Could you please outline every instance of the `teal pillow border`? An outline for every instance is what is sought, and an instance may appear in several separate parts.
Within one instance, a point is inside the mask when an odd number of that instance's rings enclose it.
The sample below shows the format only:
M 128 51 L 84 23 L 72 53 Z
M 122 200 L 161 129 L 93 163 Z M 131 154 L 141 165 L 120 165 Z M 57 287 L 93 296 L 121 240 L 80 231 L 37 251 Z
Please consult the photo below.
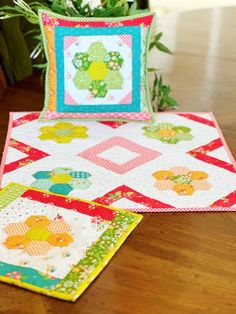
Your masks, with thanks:
M 141 56 L 141 28 L 138 26 L 115 27 L 109 28 L 99 27 L 81 28 L 57 26 L 55 28 L 56 65 L 57 69 L 57 111 L 60 112 L 87 113 L 112 112 L 140 112 L 140 78 Z M 65 92 L 64 81 L 65 74 L 64 67 L 64 36 L 88 36 L 103 35 L 107 36 L 112 35 L 127 35 L 127 34 L 132 36 L 132 103 L 128 104 L 102 104 L 91 105 L 87 104 L 77 105 L 76 104 L 68 105 L 64 103 L 64 90 Z
M 46 13 L 47 14 L 54 18 L 60 18 L 67 21 L 73 21 L 77 23 L 87 21 L 102 21 L 119 23 L 124 21 L 142 17 L 152 16 L 153 20 L 148 30 L 146 38 L 144 42 L 145 47 L 144 50 L 144 54 L 141 59 L 143 63 L 144 71 L 143 77 L 141 81 L 144 87 L 144 106 L 150 114 L 150 120 L 144 123 L 151 124 L 154 120 L 154 115 L 153 108 L 151 102 L 151 97 L 148 85 L 148 79 L 147 62 L 149 51 L 149 47 L 151 40 L 151 35 L 154 30 L 156 26 L 157 19 L 155 13 L 148 11 L 127 16 L 117 17 L 89 17 L 69 17 L 46 10 L 39 10 L 38 13 L 39 19 L 39 23 L 43 40 L 43 45 L 47 61 L 49 63 L 48 44 L 44 27 L 42 20 L 42 14 Z M 50 90 L 49 86 L 50 76 L 50 66 L 46 66 L 45 85 L 45 93 L 44 106 L 39 118 L 39 122 L 45 123 L 49 121 L 68 121 L 68 122 L 81 120 L 86 121 L 113 121 L 122 122 L 139 123 L 143 123 L 143 120 L 132 119 L 120 117 L 114 118 L 110 118 L 106 117 L 100 118 L 91 117 L 80 119 L 82 118 L 70 117 L 62 117 L 52 118 L 46 117 L 47 112 L 51 110 L 49 109 L 50 99 Z

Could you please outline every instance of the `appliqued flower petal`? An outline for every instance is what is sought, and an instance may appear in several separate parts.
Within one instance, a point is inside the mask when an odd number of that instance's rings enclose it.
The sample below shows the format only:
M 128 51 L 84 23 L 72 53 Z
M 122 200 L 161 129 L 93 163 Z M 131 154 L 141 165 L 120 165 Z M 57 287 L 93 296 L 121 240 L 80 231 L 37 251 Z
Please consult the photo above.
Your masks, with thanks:
M 191 171 L 190 174 L 189 174 L 192 180 L 203 180 L 208 178 L 208 174 L 204 172 L 200 171 Z
M 26 219 L 25 223 L 28 227 L 33 228 L 43 228 L 48 226 L 50 222 L 49 218 L 47 216 L 41 215 L 33 215 Z
M 174 175 L 185 175 L 189 173 L 190 171 L 191 170 L 185 167 L 179 166 L 176 167 L 172 167 L 168 170 L 172 172 L 173 172 Z
M 25 223 L 21 222 L 17 223 L 10 223 L 10 224 L 6 226 L 5 231 L 8 235 L 9 236 L 20 235 L 24 235 L 29 229 L 29 228 Z
M 163 170 L 155 172 L 152 176 L 158 180 L 167 180 L 171 179 L 174 174 L 172 171 Z
M 39 129 L 41 132 L 50 135 L 48 134 L 53 134 L 57 131 L 56 130 L 55 126 L 46 126 L 42 127 Z
M 47 241 L 30 241 L 28 245 L 25 248 L 25 250 L 29 255 L 33 256 L 46 255 L 47 253 L 52 247 Z
M 49 190 L 50 192 L 63 195 L 67 195 L 74 189 L 70 186 L 72 185 L 66 184 L 55 184 L 51 186 Z
M 9 249 L 25 249 L 29 242 L 25 237 L 24 235 L 14 235 L 16 236 L 11 236 L 7 238 L 3 244 Z
M 173 181 L 169 180 L 160 180 L 162 181 L 158 181 L 155 183 L 155 187 L 159 190 L 172 190 L 174 188 L 175 184 Z
M 55 220 L 53 221 L 52 221 L 48 227 L 48 230 L 53 233 L 58 233 L 62 234 L 64 233 L 68 233 L 72 230 L 71 229 L 70 225 L 63 220 Z
M 68 122 L 69 123 L 65 122 L 59 122 L 58 124 L 57 122 L 54 126 L 54 127 L 56 130 L 61 129 L 73 129 L 74 127 L 74 125 Z
M 52 234 L 48 239 L 48 243 L 52 245 L 52 246 L 56 246 L 61 247 L 68 246 L 73 240 L 73 239 L 69 234 L 65 233 L 59 234 L 61 233 L 56 233 L 58 234 Z
M 72 180 L 70 183 L 70 184 L 73 188 L 74 189 L 88 189 L 90 187 L 91 183 L 88 179 L 79 179 L 75 180 Z
M 49 190 L 50 188 L 53 184 L 51 180 L 49 179 L 38 179 L 31 184 L 32 187 L 44 190 Z
M 194 189 L 192 185 L 188 184 L 176 184 L 173 189 L 178 195 L 187 196 L 189 196 L 193 194 L 194 193 Z
M 205 180 L 193 180 L 191 183 L 192 187 L 193 185 L 194 190 L 208 190 L 213 186 L 210 183 Z
M 51 172 L 51 173 L 55 174 L 53 173 L 64 174 L 70 174 L 73 170 L 72 168 L 56 167 L 58 168 L 54 168 Z
M 39 171 L 33 174 L 33 176 L 34 178 L 39 179 L 49 179 L 51 175 L 51 172 L 49 171 Z
M 70 173 L 70 174 L 73 178 L 78 179 L 86 179 L 92 176 L 91 175 L 91 174 L 87 172 L 81 171 L 73 171 L 71 172 Z

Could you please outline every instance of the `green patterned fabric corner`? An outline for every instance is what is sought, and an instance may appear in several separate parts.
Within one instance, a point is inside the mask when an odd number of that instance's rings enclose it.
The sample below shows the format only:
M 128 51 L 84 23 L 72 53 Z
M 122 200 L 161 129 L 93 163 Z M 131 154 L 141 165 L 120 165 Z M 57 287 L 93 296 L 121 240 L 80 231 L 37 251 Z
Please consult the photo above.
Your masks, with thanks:
M 96 242 L 88 249 L 84 258 L 79 261 L 77 265 L 74 266 L 69 274 L 55 286 L 55 291 L 64 293 L 73 294 L 77 290 L 79 285 L 83 283 L 85 280 L 89 280 L 90 275 L 95 268 L 100 264 L 104 262 L 106 257 L 110 251 L 114 249 L 121 236 L 125 233 L 128 227 L 135 223 L 138 219 L 136 215 L 128 213 L 122 212 L 118 212 L 116 216 L 106 230 Z
M 19 197 L 26 191 L 28 190 L 28 187 L 24 187 L 17 184 L 11 183 L 9 185 L 5 187 L 0 196 L 0 210 L 4 209 L 7 206 L 13 201 L 17 199 Z

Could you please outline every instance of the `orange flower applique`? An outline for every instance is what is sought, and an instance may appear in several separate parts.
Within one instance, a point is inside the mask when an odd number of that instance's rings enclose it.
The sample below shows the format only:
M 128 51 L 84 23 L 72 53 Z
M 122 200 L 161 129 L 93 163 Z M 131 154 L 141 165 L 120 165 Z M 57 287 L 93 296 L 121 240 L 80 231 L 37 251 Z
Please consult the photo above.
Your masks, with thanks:
M 193 171 L 185 167 L 173 167 L 168 170 L 163 170 L 153 173 L 153 177 L 158 181 L 155 183 L 155 187 L 159 190 L 171 190 L 175 191 L 178 195 L 189 196 L 193 194 L 197 190 L 209 190 L 212 186 L 207 180 L 208 174 L 202 171 Z
M 41 215 L 32 215 L 23 222 L 11 223 L 5 227 L 5 231 L 8 236 L 3 244 L 9 249 L 18 249 L 22 250 L 32 256 L 45 255 L 48 251 L 54 247 L 65 247 L 69 245 L 73 242 L 73 238 L 70 234 L 71 228 L 69 224 L 62 219 L 51 220 L 47 216 Z

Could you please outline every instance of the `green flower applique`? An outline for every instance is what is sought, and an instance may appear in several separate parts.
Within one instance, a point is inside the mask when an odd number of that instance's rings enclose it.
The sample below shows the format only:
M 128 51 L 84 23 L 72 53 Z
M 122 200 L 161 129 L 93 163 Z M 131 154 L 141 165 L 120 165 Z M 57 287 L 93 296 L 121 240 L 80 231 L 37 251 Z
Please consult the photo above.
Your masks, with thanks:
M 80 52 L 75 54 L 73 58 L 72 62 L 77 71 L 73 79 L 73 81 L 77 89 L 83 90 L 84 89 L 89 91 L 92 97 L 97 98 L 105 98 L 107 94 L 110 89 L 121 89 L 123 84 L 124 80 L 120 71 L 123 65 L 124 61 L 122 57 L 119 52 L 115 51 L 108 52 L 104 46 L 101 42 L 93 42 L 90 46 L 87 52 Z
M 187 127 L 183 126 L 176 126 L 170 123 L 160 123 L 154 126 L 143 127 L 144 133 L 144 135 L 148 137 L 149 138 L 157 139 L 165 143 L 172 144 L 176 144 L 181 141 L 189 141 L 193 139 L 193 137 L 190 133 L 191 129 Z

